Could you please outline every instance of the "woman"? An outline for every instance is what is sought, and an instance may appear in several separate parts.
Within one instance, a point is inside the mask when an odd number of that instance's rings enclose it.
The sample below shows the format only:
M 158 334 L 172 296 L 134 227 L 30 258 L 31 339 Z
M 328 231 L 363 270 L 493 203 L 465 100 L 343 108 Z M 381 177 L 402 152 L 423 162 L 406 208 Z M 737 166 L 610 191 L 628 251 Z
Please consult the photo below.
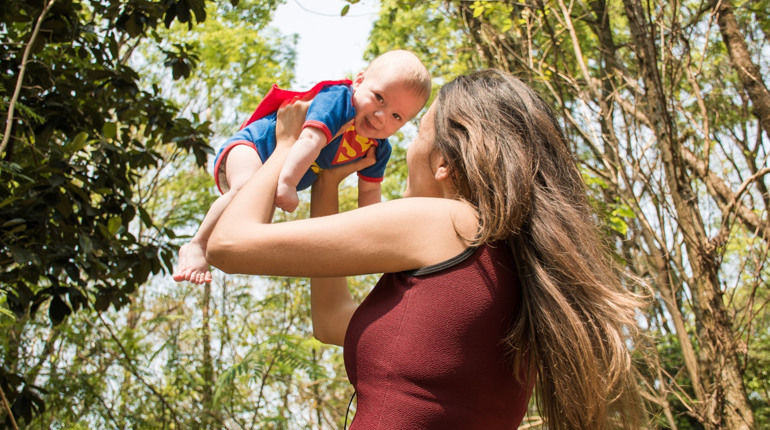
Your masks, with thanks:
M 418 135 L 407 151 L 408 180 L 404 198 L 336 215 L 336 187 L 342 175 L 328 170 L 313 192 L 313 211 L 317 218 L 269 225 L 277 176 L 289 144 L 298 135 L 303 105 L 282 111 L 277 133 L 281 148 L 238 195 L 218 224 L 208 246 L 210 262 L 226 272 L 313 277 L 312 300 L 314 331 L 319 340 L 344 345 L 346 368 L 359 396 L 353 428 L 515 428 L 523 418 L 533 383 L 537 388 L 538 404 L 550 429 L 639 427 L 640 408 L 623 329 L 635 327 L 634 310 L 638 301 L 623 289 L 600 242 L 580 176 L 560 128 L 544 102 L 525 84 L 503 71 L 487 70 L 458 78 L 444 86 L 421 121 Z M 343 276 L 386 273 L 359 307 L 350 296 Z

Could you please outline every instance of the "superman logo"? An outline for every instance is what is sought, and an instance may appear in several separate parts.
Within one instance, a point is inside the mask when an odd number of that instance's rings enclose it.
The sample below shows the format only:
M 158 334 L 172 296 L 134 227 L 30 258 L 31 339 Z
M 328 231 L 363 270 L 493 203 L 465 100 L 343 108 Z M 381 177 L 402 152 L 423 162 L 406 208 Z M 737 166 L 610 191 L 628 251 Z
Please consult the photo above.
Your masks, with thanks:
M 332 165 L 342 164 L 363 156 L 371 146 L 377 146 L 377 141 L 373 139 L 367 138 L 356 134 L 354 125 L 352 126 L 343 133 L 339 147 L 335 156 L 332 161 Z

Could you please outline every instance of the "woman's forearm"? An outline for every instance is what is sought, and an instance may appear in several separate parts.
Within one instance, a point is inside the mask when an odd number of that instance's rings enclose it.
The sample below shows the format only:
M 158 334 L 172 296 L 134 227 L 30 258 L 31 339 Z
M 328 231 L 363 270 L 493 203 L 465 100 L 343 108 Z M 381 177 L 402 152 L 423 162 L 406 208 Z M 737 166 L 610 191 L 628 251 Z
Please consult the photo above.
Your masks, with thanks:
M 313 277 L 311 281 L 311 310 L 314 336 L 321 342 L 338 345 L 342 345 L 348 324 L 357 305 L 349 291 L 346 277 L 327 277 L 323 278 Z M 338 185 L 342 178 L 337 176 L 331 176 L 337 173 L 333 171 L 322 172 L 311 191 L 311 217 L 321 217 L 338 213 Z

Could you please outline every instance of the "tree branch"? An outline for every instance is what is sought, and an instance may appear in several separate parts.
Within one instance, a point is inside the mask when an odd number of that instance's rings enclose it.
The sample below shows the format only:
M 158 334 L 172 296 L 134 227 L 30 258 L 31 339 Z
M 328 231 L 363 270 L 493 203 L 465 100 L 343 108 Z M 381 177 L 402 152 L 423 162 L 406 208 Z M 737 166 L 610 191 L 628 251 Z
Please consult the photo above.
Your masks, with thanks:
M 753 231 L 766 240 L 770 239 L 770 231 L 768 231 L 768 225 L 761 220 L 758 215 L 749 208 L 742 205 L 735 206 L 737 201 L 735 195 L 730 188 L 722 179 L 706 168 L 705 162 L 697 157 L 688 148 L 683 148 L 682 152 L 683 158 L 689 167 L 706 185 L 710 195 L 715 199 L 723 214 L 727 213 L 726 209 L 729 205 L 746 228 Z M 751 183 L 767 173 L 765 168 L 745 180 L 742 185 L 748 186 Z
M 0 388 L 0 395 L 2 398 L 3 405 L 5 408 L 10 418 L 11 423 L 14 430 L 18 430 L 18 426 L 13 415 L 11 408 L 2 388 L 1 386 Z
M 32 47 L 35 43 L 41 27 L 45 15 L 49 12 L 56 0 L 50 0 L 45 6 L 37 20 L 29 41 L 24 51 L 22 58 L 16 85 L 14 92 L 9 103 L 8 114 L 7 114 L 5 131 L 3 136 L 2 143 L 0 143 L 0 156 L 2 156 L 9 142 L 12 128 L 15 106 L 20 94 L 28 60 Z
M 117 344 L 127 361 L 127 370 L 152 392 L 170 412 L 178 429 L 180 425 L 175 409 L 168 402 L 162 393 L 158 392 L 154 387 L 143 378 L 134 365 L 130 355 L 123 344 L 100 314 L 101 313 L 97 313 L 98 318 L 106 329 L 109 334 L 111 339 Z

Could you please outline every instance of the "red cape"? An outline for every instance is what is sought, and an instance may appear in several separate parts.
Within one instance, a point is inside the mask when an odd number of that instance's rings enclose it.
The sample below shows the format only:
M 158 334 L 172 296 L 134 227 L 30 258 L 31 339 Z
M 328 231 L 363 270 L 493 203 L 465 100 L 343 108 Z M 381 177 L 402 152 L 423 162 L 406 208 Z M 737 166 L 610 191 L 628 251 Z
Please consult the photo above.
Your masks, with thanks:
M 324 81 L 320 82 L 307 91 L 294 91 L 282 89 L 275 84 L 271 88 L 257 107 L 253 114 L 241 125 L 241 129 L 258 119 L 277 111 L 283 102 L 294 97 L 302 98 L 310 94 L 314 96 L 322 89 L 326 86 L 337 85 L 351 85 L 352 81 L 347 79 L 334 81 Z

